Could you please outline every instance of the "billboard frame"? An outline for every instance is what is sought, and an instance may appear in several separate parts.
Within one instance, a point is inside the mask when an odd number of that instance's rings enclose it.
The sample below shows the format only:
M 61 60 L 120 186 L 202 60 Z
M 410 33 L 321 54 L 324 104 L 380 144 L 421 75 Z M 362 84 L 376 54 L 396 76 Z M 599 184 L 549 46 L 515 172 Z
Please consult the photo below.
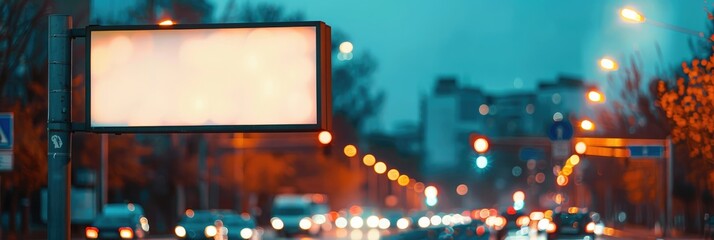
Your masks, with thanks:
M 322 21 L 307 21 L 303 22 L 242 23 L 210 24 L 180 24 L 164 26 L 156 25 L 127 25 L 105 26 L 92 25 L 85 28 L 86 33 L 85 40 L 85 104 L 85 128 L 86 132 L 103 133 L 207 133 L 244 132 L 311 132 L 331 129 L 332 116 L 331 73 L 331 28 Z M 92 126 L 91 119 L 91 33 L 98 31 L 137 31 L 170 30 L 212 29 L 245 28 L 277 28 L 280 27 L 315 27 L 316 35 L 316 124 L 277 124 L 255 125 L 207 125 L 171 126 Z

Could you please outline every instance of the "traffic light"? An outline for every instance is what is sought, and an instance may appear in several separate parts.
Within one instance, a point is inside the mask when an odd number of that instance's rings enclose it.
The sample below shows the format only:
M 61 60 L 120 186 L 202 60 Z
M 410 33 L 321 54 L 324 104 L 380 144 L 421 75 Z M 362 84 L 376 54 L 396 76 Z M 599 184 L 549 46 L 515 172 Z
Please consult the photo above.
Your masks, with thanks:
M 490 142 L 485 136 L 476 134 L 471 134 L 470 139 L 471 146 L 477 153 L 482 154 L 488 152 L 490 146 Z

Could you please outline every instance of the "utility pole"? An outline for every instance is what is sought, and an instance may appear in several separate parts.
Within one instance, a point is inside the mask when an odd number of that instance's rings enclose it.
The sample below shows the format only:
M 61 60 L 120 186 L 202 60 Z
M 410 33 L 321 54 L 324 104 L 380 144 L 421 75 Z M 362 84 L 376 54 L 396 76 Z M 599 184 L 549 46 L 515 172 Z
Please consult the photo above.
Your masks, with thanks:
M 71 145 L 71 60 L 72 17 L 67 15 L 50 15 L 49 20 L 48 43 L 48 117 L 47 121 L 48 145 L 48 239 L 70 239 L 70 201 L 71 157 L 70 153 Z

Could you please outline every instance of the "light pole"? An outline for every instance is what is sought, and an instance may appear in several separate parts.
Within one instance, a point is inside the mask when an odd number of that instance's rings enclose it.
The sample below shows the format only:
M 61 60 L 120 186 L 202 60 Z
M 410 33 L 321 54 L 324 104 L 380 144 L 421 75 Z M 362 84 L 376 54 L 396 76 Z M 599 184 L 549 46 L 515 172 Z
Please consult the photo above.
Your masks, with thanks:
M 690 35 L 702 38 L 704 38 L 704 33 L 702 32 L 674 25 L 667 23 L 654 20 L 647 18 L 641 13 L 635 9 L 626 7 L 620 10 L 620 16 L 625 20 L 629 22 L 638 23 L 647 23 L 652 25 L 658 27 Z

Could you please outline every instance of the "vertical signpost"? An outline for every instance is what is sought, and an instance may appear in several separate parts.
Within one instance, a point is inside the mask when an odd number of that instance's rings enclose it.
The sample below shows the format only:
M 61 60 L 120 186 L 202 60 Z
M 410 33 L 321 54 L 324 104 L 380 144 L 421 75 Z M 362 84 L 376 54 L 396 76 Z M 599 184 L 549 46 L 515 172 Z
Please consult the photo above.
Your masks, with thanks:
M 5 172 L 12 171 L 13 167 L 13 150 L 12 152 L 13 144 L 14 133 L 13 126 L 13 117 L 12 113 L 0 113 L 0 173 Z M 0 194 L 0 212 L 2 212 L 2 200 L 1 202 L 2 197 Z M 2 230 L 0 226 L 0 236 L 2 236 Z M 2 181 L 0 176 L 0 186 L 2 185 Z
M 323 22 L 303 22 L 193 25 L 90 26 L 82 29 L 72 29 L 71 16 L 53 15 L 49 17 L 48 82 L 48 239 L 69 239 L 70 216 L 69 212 L 71 134 L 77 131 L 97 133 L 183 133 L 229 132 L 317 132 L 331 129 L 331 28 Z M 84 38 L 86 49 L 85 81 L 86 85 L 86 118 L 84 123 L 73 123 L 71 119 L 71 48 L 72 38 Z

